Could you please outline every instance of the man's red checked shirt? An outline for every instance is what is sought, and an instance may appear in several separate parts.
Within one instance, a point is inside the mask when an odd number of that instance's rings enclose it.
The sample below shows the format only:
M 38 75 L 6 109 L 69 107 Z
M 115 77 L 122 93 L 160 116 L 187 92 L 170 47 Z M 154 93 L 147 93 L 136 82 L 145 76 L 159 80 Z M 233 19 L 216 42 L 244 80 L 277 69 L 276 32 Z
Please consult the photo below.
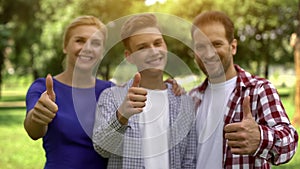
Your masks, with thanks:
M 297 147 L 298 135 L 295 129 L 291 124 L 275 88 L 268 80 L 252 75 L 241 68 L 237 65 L 234 66 L 238 73 L 237 78 L 236 87 L 233 91 L 227 104 L 229 111 L 224 114 L 224 125 L 235 122 L 240 122 L 242 119 L 242 104 L 245 97 L 249 95 L 252 115 L 259 125 L 261 136 L 261 140 L 258 148 L 253 155 L 242 155 L 232 154 L 229 147 L 226 143 L 226 139 L 223 139 L 223 168 L 228 169 L 250 168 L 253 169 L 266 169 L 270 168 L 271 164 L 276 165 L 288 162 L 294 155 Z M 204 99 L 203 96 L 208 84 L 207 78 L 201 85 L 191 90 L 190 94 L 194 99 L 198 105 L 201 104 L 201 100 Z

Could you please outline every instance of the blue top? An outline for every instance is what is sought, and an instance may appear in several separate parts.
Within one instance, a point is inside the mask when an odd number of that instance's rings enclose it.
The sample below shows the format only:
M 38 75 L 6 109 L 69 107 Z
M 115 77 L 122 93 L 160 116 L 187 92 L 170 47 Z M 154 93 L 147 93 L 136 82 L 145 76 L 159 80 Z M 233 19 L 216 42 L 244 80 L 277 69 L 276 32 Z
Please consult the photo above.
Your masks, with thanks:
M 101 92 L 105 89 L 112 86 L 112 82 L 103 81 L 96 79 L 96 88 L 74 88 L 64 84 L 53 78 L 54 91 L 56 95 L 56 103 L 58 106 L 58 111 L 55 118 L 53 120 L 48 126 L 48 130 L 46 134 L 43 138 L 43 145 L 46 155 L 46 160 L 45 169 L 81 169 L 85 168 L 90 169 L 104 169 L 107 165 L 107 159 L 103 158 L 94 150 L 91 138 L 94 123 L 96 103 Z M 26 104 L 27 112 L 33 108 L 42 93 L 46 90 L 45 83 L 45 78 L 38 78 L 30 87 L 26 96 Z

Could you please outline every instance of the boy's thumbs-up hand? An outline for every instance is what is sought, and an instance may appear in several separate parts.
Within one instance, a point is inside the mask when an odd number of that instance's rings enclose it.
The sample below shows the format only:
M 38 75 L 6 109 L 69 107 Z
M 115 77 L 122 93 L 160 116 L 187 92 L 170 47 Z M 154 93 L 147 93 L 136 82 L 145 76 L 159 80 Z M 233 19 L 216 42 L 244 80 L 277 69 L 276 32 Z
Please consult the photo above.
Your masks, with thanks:
M 146 96 L 147 94 L 147 90 L 138 86 L 140 86 L 141 77 L 140 73 L 136 73 L 134 77 L 133 82 L 127 93 L 126 97 L 125 97 L 123 102 L 119 108 L 117 112 L 117 116 L 119 120 L 122 124 L 127 124 L 129 118 L 135 114 L 141 113 L 143 111 L 143 107 L 145 107 L 147 98 Z
M 141 77 L 140 73 L 136 73 L 134 77 L 133 82 L 131 87 L 139 87 L 141 79 Z
M 232 123 L 227 125 L 224 127 L 225 137 L 228 141 L 227 143 L 230 148 L 231 148 L 231 152 L 234 154 L 251 154 L 255 153 L 259 145 L 260 141 L 260 132 L 258 124 L 256 122 L 252 116 L 250 105 L 250 97 L 248 96 L 244 98 L 244 99 L 242 107 L 243 109 L 243 118 L 241 122 Z

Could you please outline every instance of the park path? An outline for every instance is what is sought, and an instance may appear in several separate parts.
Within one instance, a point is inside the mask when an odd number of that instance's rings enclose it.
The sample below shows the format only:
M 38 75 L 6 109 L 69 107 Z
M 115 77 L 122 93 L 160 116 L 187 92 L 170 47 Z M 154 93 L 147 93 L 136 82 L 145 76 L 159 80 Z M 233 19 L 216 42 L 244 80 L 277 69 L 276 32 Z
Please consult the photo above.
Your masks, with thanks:
M 0 108 L 11 108 L 16 107 L 14 108 L 24 107 L 26 106 L 25 101 L 25 97 L 26 93 L 25 92 L 27 91 L 21 91 L 23 92 L 17 91 L 15 91 L 11 89 L 9 90 L 3 90 L 2 93 L 2 98 L 7 98 L 5 99 L 0 99 Z
M 9 101 L 11 102 L 6 101 L 4 102 L 0 102 L 0 108 L 3 107 L 3 108 L 12 107 L 25 107 L 25 101 Z

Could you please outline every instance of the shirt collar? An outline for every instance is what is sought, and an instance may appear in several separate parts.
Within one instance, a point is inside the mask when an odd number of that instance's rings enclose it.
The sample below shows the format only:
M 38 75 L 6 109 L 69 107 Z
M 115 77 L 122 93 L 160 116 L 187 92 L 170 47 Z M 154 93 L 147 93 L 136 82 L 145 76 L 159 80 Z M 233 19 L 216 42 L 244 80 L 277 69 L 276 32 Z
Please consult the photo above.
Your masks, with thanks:
M 252 75 L 248 72 L 247 72 L 238 65 L 236 64 L 234 65 L 236 72 L 237 70 L 237 84 L 238 90 L 243 90 L 243 88 L 245 88 L 251 85 L 253 85 L 250 80 L 252 77 Z M 196 89 L 201 93 L 205 93 L 204 92 L 206 89 L 208 85 L 208 78 L 204 79 L 206 80 Z

